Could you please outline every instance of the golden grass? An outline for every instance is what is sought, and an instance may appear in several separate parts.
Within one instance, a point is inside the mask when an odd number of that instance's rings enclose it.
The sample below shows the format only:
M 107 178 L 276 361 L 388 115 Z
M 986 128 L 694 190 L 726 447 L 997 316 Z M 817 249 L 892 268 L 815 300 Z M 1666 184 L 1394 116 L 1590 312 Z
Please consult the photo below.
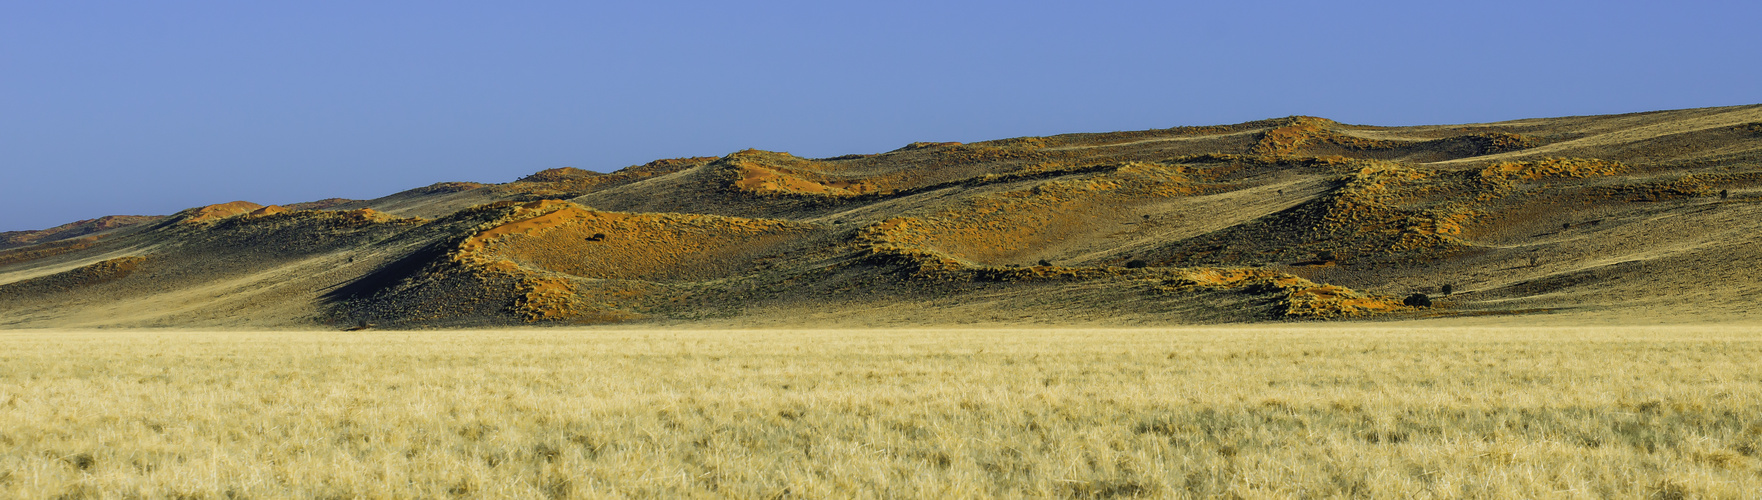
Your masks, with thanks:
M 1613 498 L 1755 497 L 1762 489 L 1762 329 L 1737 327 L 1483 328 L 1365 324 L 1152 330 L 608 331 L 368 332 L 350 333 L 0 332 L 0 498 L 188 498 L 933 497 L 1150 497 Z

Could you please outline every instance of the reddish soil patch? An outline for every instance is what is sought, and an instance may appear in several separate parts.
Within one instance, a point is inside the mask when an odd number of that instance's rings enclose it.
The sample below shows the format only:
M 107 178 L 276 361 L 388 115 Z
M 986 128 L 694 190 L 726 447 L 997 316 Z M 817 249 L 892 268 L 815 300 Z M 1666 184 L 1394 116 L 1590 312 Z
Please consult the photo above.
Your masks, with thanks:
M 235 201 L 233 202 L 211 205 L 183 211 L 186 216 L 182 223 L 198 223 L 215 221 L 236 216 L 248 214 L 265 206 L 246 201 Z
M 162 219 L 165 216 L 137 216 L 114 215 L 78 221 L 43 230 L 0 232 L 0 249 L 13 248 L 66 239 L 109 230 L 152 222 Z

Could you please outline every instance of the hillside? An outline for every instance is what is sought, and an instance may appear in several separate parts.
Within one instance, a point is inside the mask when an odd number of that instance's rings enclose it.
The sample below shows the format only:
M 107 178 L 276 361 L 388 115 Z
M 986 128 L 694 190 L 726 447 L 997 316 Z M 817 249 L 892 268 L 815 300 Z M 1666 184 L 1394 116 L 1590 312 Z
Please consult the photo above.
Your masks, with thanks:
M 507 184 L 441 183 L 371 200 L 332 199 L 283 207 L 240 202 L 194 208 L 166 217 L 110 217 L 39 231 L 0 234 L 0 327 L 470 327 L 529 324 L 714 323 L 722 325 L 1087 324 L 1123 325 L 1496 315 L 1684 321 L 1755 319 L 1749 299 L 1762 287 L 1762 272 L 1752 265 L 1762 249 L 1762 105 L 1532 120 L 1403 128 L 1350 125 L 1313 117 L 1290 117 L 1231 125 L 1017 138 L 966 144 L 919 142 L 889 152 L 814 159 L 753 149 L 715 157 L 662 160 L 603 174 L 579 169 L 549 169 Z M 1430 307 L 1406 304 L 1415 292 L 1429 295 Z

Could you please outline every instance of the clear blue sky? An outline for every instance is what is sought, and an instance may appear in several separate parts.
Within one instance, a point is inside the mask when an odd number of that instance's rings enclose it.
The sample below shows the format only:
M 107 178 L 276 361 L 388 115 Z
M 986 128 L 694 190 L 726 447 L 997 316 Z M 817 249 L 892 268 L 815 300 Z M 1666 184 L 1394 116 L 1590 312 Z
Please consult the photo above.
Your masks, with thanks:
M 1376 125 L 1455 123 L 1759 103 L 1762 88 L 1762 2 L 623 2 L 171 1 L 0 1 L 0 230 L 36 229 L 109 214 L 165 214 L 193 206 L 241 199 L 274 205 L 330 197 L 371 198 L 440 181 L 506 182 L 541 169 L 563 166 L 609 171 L 659 158 L 720 155 L 750 147 L 814 157 L 886 151 L 912 141 L 971 141 L 1022 136 L 1230 123 L 1300 113 Z

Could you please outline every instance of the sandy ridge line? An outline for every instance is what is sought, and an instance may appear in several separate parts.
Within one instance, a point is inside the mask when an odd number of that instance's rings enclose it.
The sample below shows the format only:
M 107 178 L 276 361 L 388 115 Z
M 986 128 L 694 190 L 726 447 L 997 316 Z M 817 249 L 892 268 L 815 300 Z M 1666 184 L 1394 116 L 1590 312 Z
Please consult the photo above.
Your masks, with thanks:
M 1115 143 L 1081 146 L 1064 146 L 1045 149 L 1051 151 L 1083 149 L 1092 149 L 1110 147 L 1117 147 L 1156 142 L 1164 142 L 1187 141 L 1244 135 L 1264 132 L 1267 129 L 1255 129 L 1231 133 L 1190 136 L 1150 139 L 1119 143 Z
M 1762 121 L 1762 106 L 1758 106 L 1711 115 L 1697 119 L 1675 120 L 1613 131 L 1538 147 L 1497 154 L 1427 163 L 1423 165 L 1448 165 L 1528 157 L 1575 148 L 1627 144 L 1663 136 L 1733 126 L 1751 122 Z
M 41 277 L 53 275 L 112 259 L 131 256 L 147 256 L 163 244 L 153 244 L 148 246 L 132 246 L 86 257 L 57 266 L 29 267 L 33 261 L 27 261 L 18 263 L 23 269 L 6 272 L 0 272 L 0 286 L 11 284 Z M 54 257 L 44 257 L 48 259 Z

